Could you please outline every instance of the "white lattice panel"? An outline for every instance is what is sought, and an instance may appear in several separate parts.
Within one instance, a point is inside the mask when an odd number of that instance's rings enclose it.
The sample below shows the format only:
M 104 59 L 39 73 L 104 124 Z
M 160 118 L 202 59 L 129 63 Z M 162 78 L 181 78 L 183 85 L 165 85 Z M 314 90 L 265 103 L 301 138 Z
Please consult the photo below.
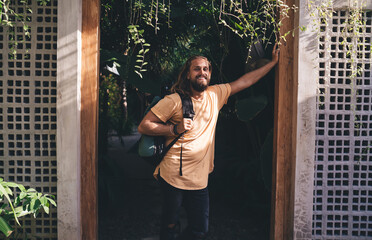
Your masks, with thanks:
M 343 30 L 348 15 L 348 11 L 336 11 L 328 26 L 322 23 L 319 44 L 319 85 L 316 134 L 315 174 L 313 208 L 313 239 L 372 239 L 372 93 L 371 60 L 372 12 L 365 12 L 364 16 L 367 26 L 362 33 L 354 34 L 353 32 L 347 33 Z M 358 58 L 356 63 L 350 63 L 343 40 L 356 43 L 356 37 L 360 38 L 362 44 L 357 54 Z M 363 75 L 351 80 L 351 64 L 365 68 Z
M 31 28 L 29 37 L 25 36 L 22 24 L 14 27 L 14 35 L 18 42 L 16 58 L 8 54 L 10 52 L 12 35 L 6 28 L 0 26 L 0 176 L 7 181 L 15 181 L 28 187 L 32 187 L 41 192 L 56 195 L 57 191 L 56 131 L 56 85 L 57 14 L 57 0 L 51 0 L 47 6 L 40 6 L 36 0 L 28 0 L 32 13 L 28 12 L 23 4 L 18 0 L 12 2 L 12 6 L 17 12 L 22 13 L 29 17 L 27 23 Z M 57 213 L 54 207 L 49 215 L 42 213 L 35 221 L 32 217 L 23 218 L 21 222 L 29 238 L 34 237 L 38 239 L 57 239 Z M 23 239 L 21 235 L 18 239 Z

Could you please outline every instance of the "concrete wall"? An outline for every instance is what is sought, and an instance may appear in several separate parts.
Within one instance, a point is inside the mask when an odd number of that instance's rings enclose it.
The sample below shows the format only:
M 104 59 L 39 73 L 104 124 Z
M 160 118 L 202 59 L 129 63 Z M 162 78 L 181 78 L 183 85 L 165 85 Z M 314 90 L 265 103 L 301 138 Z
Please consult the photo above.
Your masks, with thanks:
M 3 21 L 0 27 L 0 177 L 7 181 L 18 183 L 46 194 L 57 195 L 57 165 L 56 136 L 57 132 L 56 101 L 57 95 L 56 91 L 57 53 L 57 19 L 58 1 L 52 0 L 45 5 L 38 4 L 38 1 L 28 1 L 28 6 L 18 1 L 6 1 L 15 12 L 25 16 L 25 22 L 30 27 L 29 35 L 26 36 L 22 23 L 16 20 L 14 29 L 9 29 Z M 15 231 L 18 239 L 23 239 L 20 229 L 24 232 L 39 239 L 57 239 L 57 211 L 56 207 L 50 207 L 50 214 L 40 213 L 35 220 L 31 215 L 20 218 L 21 227 L 15 224 Z M 13 45 L 13 37 L 17 38 L 17 45 Z M 16 54 L 12 55 L 12 47 L 16 49 Z M 11 238 L 16 237 L 14 232 Z
M 346 21 L 349 8 L 362 5 L 364 10 L 370 11 L 372 7 L 372 1 L 339 1 L 333 1 L 334 16 L 326 23 L 321 24 L 322 31 L 318 32 L 314 17 L 310 17 L 305 1 L 300 1 L 299 18 L 299 26 L 307 27 L 305 31 L 299 31 L 298 68 L 298 98 L 295 193 L 294 226 L 294 239 L 370 239 L 372 235 L 372 229 L 369 223 L 372 219 L 371 208 L 371 178 L 368 172 L 372 167 L 371 163 L 372 157 L 370 149 L 372 142 L 370 119 L 372 119 L 371 108 L 372 77 L 370 68 L 372 59 L 369 50 L 371 46 L 371 26 L 372 17 L 370 12 L 364 16 L 368 26 L 363 33 L 357 33 L 364 40 L 359 51 L 360 57 L 353 63 L 347 58 L 346 49 L 342 42 L 346 35 L 356 43 L 354 32 L 348 33 L 343 30 L 342 24 Z M 365 68 L 365 72 L 356 80 L 350 78 L 351 71 L 350 64 L 357 64 Z
M 81 72 L 81 50 L 82 4 L 82 0 L 64 0 L 59 2 L 58 11 L 58 41 L 57 62 L 58 66 L 57 77 L 58 90 L 57 107 L 58 130 L 57 131 L 57 141 L 58 183 L 58 239 L 81 239 L 80 212 L 80 143 L 80 111 L 81 103 L 80 94 Z
M 315 131 L 316 100 L 317 82 L 318 75 L 316 69 L 317 48 L 317 37 L 311 22 L 310 17 L 306 8 L 306 1 L 299 1 L 299 26 L 306 26 L 306 31 L 299 31 L 298 56 L 298 87 L 297 126 L 296 164 L 295 190 L 294 230 L 294 239 L 311 239 L 312 225 L 313 188 L 314 170 Z

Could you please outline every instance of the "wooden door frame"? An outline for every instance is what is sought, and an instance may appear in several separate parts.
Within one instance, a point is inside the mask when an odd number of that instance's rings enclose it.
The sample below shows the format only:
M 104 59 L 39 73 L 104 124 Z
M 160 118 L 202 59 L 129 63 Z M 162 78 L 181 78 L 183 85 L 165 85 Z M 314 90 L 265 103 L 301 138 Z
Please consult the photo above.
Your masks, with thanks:
M 298 33 L 294 37 L 288 35 L 285 45 L 281 47 L 279 64 L 276 69 L 275 90 L 275 112 L 274 127 L 272 205 L 270 239 L 283 240 L 293 239 L 294 191 L 296 152 L 296 128 L 297 106 L 297 73 Z M 99 53 L 99 34 L 100 0 L 82 0 L 82 43 L 81 106 L 81 176 L 80 210 L 81 222 L 81 233 L 82 239 L 98 239 L 98 207 L 97 167 L 98 157 L 97 153 L 98 137 L 98 97 Z M 290 17 L 282 24 L 281 33 L 293 30 L 298 26 L 298 17 L 291 13 Z M 298 6 L 298 0 L 285 0 L 285 4 Z
M 80 132 L 81 154 L 81 169 L 80 182 L 81 180 L 80 197 L 81 229 L 81 235 L 83 240 L 91 240 L 98 239 L 98 122 L 99 100 L 99 81 L 100 31 L 100 0 L 82 0 L 82 32 L 81 37 L 82 41 L 81 62 L 81 124 Z

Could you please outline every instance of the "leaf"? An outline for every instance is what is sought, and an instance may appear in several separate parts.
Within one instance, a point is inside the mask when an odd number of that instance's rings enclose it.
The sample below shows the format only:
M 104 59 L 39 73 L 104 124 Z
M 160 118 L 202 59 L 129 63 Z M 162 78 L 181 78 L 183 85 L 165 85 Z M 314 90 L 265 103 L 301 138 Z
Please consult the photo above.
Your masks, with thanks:
M 20 225 L 20 224 L 16 215 L 15 214 L 13 205 L 10 199 L 8 194 L 2 184 L 0 184 L 0 192 L 7 198 L 9 205 L 10 205 L 14 215 L 14 217 L 17 223 Z
M 18 188 L 23 192 L 27 191 L 26 190 L 24 186 L 20 184 L 18 184 Z
M 33 207 L 33 212 L 37 213 L 40 207 L 42 207 L 41 203 L 39 199 L 36 199 L 35 202 L 34 209 Z
M 7 237 L 8 237 L 12 234 L 13 230 L 9 224 L 8 223 L 4 218 L 0 216 L 0 231 Z
M 127 60 L 128 60 L 128 56 L 118 52 L 109 50 L 101 49 L 100 50 L 100 62 L 101 66 L 104 65 L 106 65 L 108 63 L 112 63 L 117 62 L 122 64 L 126 64 Z
M 19 196 L 15 199 L 14 205 L 17 206 L 21 203 L 21 200 Z
M 15 212 L 18 218 L 21 217 L 25 216 L 31 213 L 29 211 L 25 211 L 22 206 L 15 208 Z
M 128 73 L 128 68 L 127 66 L 117 67 L 117 70 L 121 79 L 126 79 L 128 83 L 132 84 L 142 92 L 146 93 L 150 93 L 156 95 L 160 95 L 161 93 L 161 80 L 159 79 L 155 79 L 150 75 L 146 75 L 145 77 L 143 72 L 143 74 L 138 71 L 138 68 L 133 67 L 136 65 L 135 59 L 132 60 L 134 61 L 130 63 L 129 71 Z M 134 68 L 137 72 L 133 71 Z
M 30 188 L 26 191 L 29 193 L 33 193 L 37 192 L 35 189 L 31 188 Z
M 249 121 L 252 119 L 262 111 L 266 106 L 268 102 L 266 96 L 262 95 L 259 96 L 253 97 L 251 97 L 246 99 L 240 100 L 236 103 L 236 107 L 238 118 L 243 121 Z
M 35 208 L 36 200 L 37 199 L 32 199 L 30 203 L 29 209 L 30 208 L 29 210 L 31 211 Z
M 136 70 L 133 72 L 137 73 L 137 75 L 141 78 L 143 78 L 142 74 Z
M 236 27 L 241 30 L 243 30 L 243 27 L 237 23 L 235 21 L 234 23 L 235 27 Z
M 10 187 L 14 187 L 14 188 L 18 187 L 18 184 L 11 182 L 7 182 L 7 186 Z
M 49 214 L 49 207 L 45 206 L 43 206 L 43 208 L 45 212 L 45 213 Z
M 28 196 L 26 192 L 21 192 L 19 195 L 19 197 L 21 200 Z
M 48 202 L 46 197 L 45 196 L 40 198 L 40 202 L 42 205 L 46 205 Z
M 54 206 L 56 207 L 57 206 L 56 202 L 52 199 L 51 198 L 47 198 L 50 203 Z
M 8 187 L 5 188 L 5 189 L 10 196 L 14 195 L 13 194 L 12 190 Z

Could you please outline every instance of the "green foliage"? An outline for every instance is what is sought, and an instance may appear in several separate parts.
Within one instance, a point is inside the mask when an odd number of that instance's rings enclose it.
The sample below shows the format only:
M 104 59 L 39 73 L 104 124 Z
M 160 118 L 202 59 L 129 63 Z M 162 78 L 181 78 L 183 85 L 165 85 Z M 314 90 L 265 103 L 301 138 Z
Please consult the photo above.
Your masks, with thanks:
M 281 26 L 285 20 L 289 18 L 289 12 L 298 10 L 296 6 L 287 6 L 284 2 L 279 0 L 275 1 L 270 0 L 252 1 L 240 1 L 234 0 L 230 1 L 222 0 L 220 1 L 219 22 L 229 29 L 238 36 L 247 40 L 247 49 L 259 38 L 265 43 L 269 41 L 274 37 L 276 42 L 286 41 L 286 37 L 290 32 L 286 32 L 281 37 L 280 32 Z M 280 10 L 279 19 L 277 10 Z M 291 32 L 294 33 L 294 28 Z
M 120 93 L 122 89 L 119 84 L 117 79 L 114 75 L 110 74 L 108 76 L 102 75 L 100 83 L 100 105 L 101 103 L 100 111 L 100 115 L 104 114 L 104 109 L 106 109 L 106 113 L 109 120 L 106 124 L 107 129 L 112 129 L 116 131 L 118 135 L 121 135 L 130 133 L 134 123 L 129 120 L 125 121 L 126 117 L 123 108 L 122 98 Z
M 134 46 L 138 45 L 140 46 L 140 50 L 138 51 L 136 62 L 135 68 L 134 72 L 140 76 L 140 78 L 143 78 L 142 73 L 147 71 L 148 70 L 144 67 L 149 63 L 145 61 L 145 54 L 149 52 L 149 50 L 150 44 L 146 43 L 145 39 L 143 37 L 144 30 L 142 29 L 138 29 L 139 25 L 129 25 L 128 27 L 130 35 L 130 40 L 134 42 Z
M 247 121 L 251 120 L 261 112 L 267 105 L 267 97 L 264 95 L 259 95 L 261 96 L 256 96 L 250 97 L 246 99 L 241 100 L 236 103 L 236 107 L 238 118 L 242 120 L 243 121 Z
M 56 207 L 56 203 L 54 200 L 54 196 L 47 194 L 43 194 L 38 192 L 34 189 L 30 188 L 26 190 L 26 189 L 23 185 L 11 182 L 6 182 L 0 177 L 0 204 L 1 202 L 0 211 L 0 230 L 7 238 L 12 234 L 13 230 L 9 223 L 11 220 L 15 220 L 18 225 L 20 225 L 18 218 L 28 215 L 32 215 L 35 219 L 37 217 L 38 213 L 42 210 L 49 215 L 49 209 L 51 205 Z M 16 189 L 18 193 L 13 202 L 11 199 L 13 193 Z
M 139 91 L 149 93 L 156 95 L 160 95 L 160 83 L 159 79 L 155 79 L 150 75 L 145 75 L 145 77 L 142 77 L 146 69 L 143 69 L 140 71 L 141 75 L 135 72 L 128 71 L 133 67 L 140 68 L 139 66 L 135 66 L 136 63 L 133 62 L 133 59 L 126 55 L 120 55 L 118 52 L 101 49 L 101 65 L 105 67 L 107 66 L 116 68 L 118 74 L 119 74 L 116 78 L 127 83 L 131 84 L 136 87 Z M 147 65 L 147 63 L 144 64 Z
M 171 12 L 171 1 L 169 0 L 166 4 L 163 0 L 163 2 L 159 2 L 159 0 L 152 0 L 151 2 L 147 3 L 149 10 L 146 10 L 146 5 L 141 1 L 143 0 L 135 1 L 134 0 L 135 7 L 136 5 L 138 9 L 143 9 L 143 15 L 142 19 L 144 20 L 146 24 L 154 28 L 156 34 L 159 29 L 160 31 L 159 22 L 159 17 L 163 16 L 163 17 L 167 19 L 166 23 L 170 28 L 171 24 L 170 16 Z

